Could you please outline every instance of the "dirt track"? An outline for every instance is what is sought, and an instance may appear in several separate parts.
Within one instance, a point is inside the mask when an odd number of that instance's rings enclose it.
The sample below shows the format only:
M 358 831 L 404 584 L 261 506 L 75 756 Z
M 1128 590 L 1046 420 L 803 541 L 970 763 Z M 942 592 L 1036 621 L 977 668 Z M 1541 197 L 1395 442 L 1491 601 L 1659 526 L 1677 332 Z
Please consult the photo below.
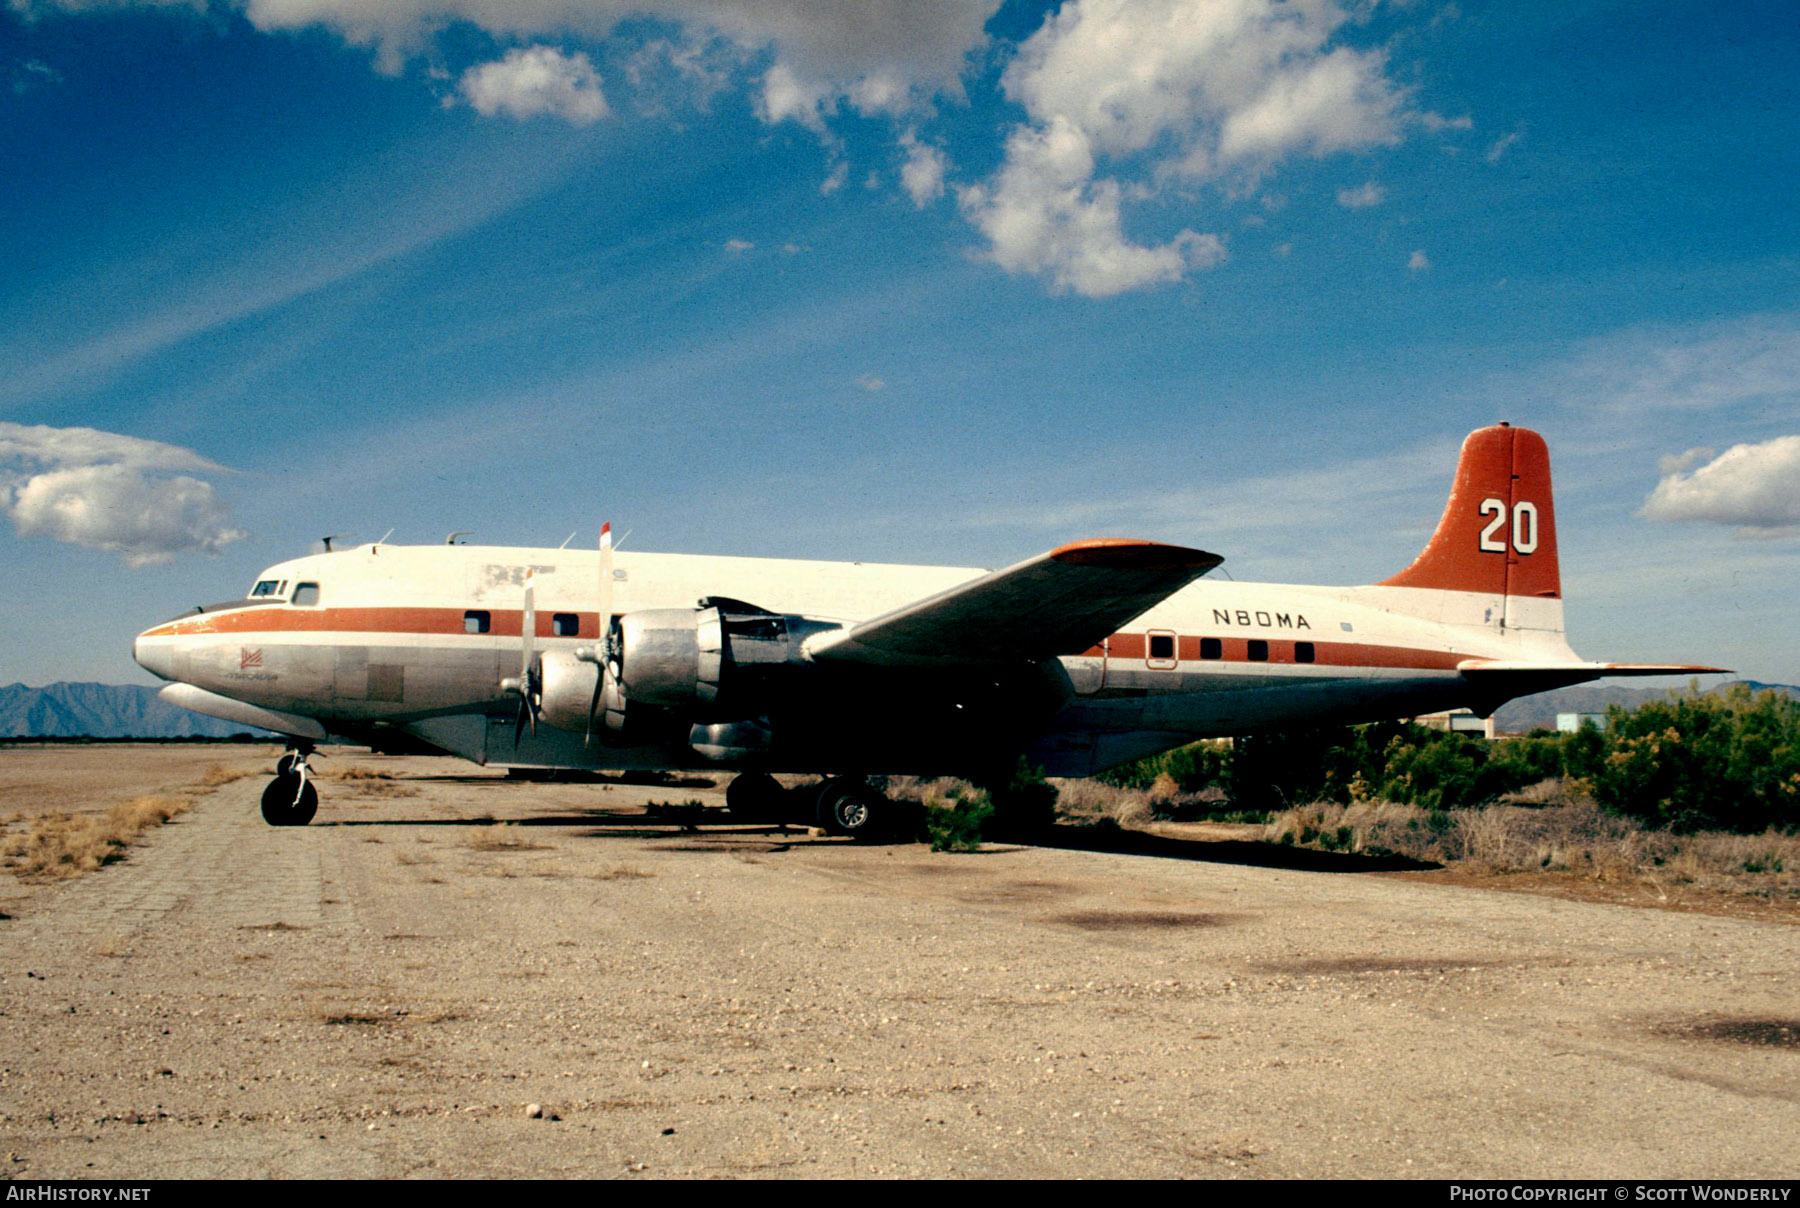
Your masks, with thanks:
M 391 777 L 325 781 L 319 822 L 300 831 L 265 828 L 255 812 L 261 777 L 223 785 L 117 866 L 68 884 L 0 889 L 0 1148 L 12 1176 L 1185 1176 L 1792 1177 L 1800 1166 L 1800 927 L 1463 889 L 1384 876 L 1040 848 L 951 856 L 740 829 L 647 823 L 644 801 L 719 800 L 715 789 L 513 784 L 450 760 L 331 760 Z M 194 774 L 221 755 L 196 750 Z

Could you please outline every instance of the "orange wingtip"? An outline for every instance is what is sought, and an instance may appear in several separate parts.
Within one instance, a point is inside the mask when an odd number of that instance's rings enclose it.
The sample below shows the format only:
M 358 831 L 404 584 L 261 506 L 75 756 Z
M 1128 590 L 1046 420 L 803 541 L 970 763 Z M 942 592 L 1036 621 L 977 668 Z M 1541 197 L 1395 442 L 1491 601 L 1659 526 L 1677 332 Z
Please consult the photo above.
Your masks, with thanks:
M 1207 570 L 1223 562 L 1222 556 L 1191 548 L 1127 538 L 1099 538 L 1068 543 L 1053 550 L 1050 555 L 1054 560 L 1071 565 L 1140 570 Z

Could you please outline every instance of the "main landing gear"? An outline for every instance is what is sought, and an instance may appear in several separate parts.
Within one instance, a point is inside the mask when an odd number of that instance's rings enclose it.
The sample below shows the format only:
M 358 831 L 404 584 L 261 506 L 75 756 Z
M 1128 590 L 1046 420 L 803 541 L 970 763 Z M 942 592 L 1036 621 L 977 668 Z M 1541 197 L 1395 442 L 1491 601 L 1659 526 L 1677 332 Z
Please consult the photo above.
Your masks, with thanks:
M 318 796 L 307 760 L 314 750 L 312 743 L 297 742 L 281 757 L 276 766 L 276 776 L 265 789 L 261 798 L 261 813 L 267 823 L 273 826 L 303 826 L 310 822 L 317 810 Z
M 734 820 L 754 824 L 793 824 L 817 826 L 829 833 L 867 840 L 896 831 L 896 825 L 901 809 L 863 776 L 844 776 L 826 780 L 821 784 L 785 789 L 767 772 L 748 771 L 739 774 L 726 789 L 726 805 Z

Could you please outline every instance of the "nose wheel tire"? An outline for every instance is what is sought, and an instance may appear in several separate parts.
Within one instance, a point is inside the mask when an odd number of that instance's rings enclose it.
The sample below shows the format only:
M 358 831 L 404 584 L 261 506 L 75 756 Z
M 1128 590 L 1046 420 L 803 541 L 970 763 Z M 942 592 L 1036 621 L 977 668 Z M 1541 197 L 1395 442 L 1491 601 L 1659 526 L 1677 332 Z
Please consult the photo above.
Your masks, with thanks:
M 295 772 L 277 776 L 265 789 L 261 799 L 261 814 L 270 826 L 303 826 L 309 823 L 316 813 L 318 802 L 317 790 L 309 780 L 305 780 Z

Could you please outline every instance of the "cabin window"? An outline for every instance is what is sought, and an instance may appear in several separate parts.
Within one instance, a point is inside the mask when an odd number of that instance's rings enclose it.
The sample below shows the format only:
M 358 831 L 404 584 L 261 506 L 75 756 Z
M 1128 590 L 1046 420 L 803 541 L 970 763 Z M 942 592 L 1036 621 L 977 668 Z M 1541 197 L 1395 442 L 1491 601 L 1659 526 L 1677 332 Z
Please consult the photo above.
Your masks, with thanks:
M 1222 640 L 1215 637 L 1207 637 L 1200 640 L 1200 657 L 1204 660 L 1217 660 L 1222 659 Z
M 1247 656 L 1249 661 L 1266 662 L 1269 657 L 1269 645 L 1266 640 L 1258 639 L 1250 639 L 1247 644 L 1248 649 Z
M 467 610 L 464 616 L 464 632 L 468 634 L 485 634 L 491 631 L 491 616 L 487 610 Z
M 284 595 L 285 581 L 271 580 L 264 580 L 257 583 L 250 594 L 250 598 L 264 598 L 279 597 Z
M 1173 660 L 1175 656 L 1175 635 L 1158 633 L 1149 636 L 1149 658 L 1153 660 Z
M 1295 662 L 1309 664 L 1315 662 L 1315 648 L 1312 642 L 1301 641 L 1295 643 Z
M 320 587 L 318 583 L 300 583 L 295 588 L 292 600 L 293 604 L 299 606 L 317 606 L 320 598 Z
M 552 632 L 554 636 L 569 637 L 579 636 L 580 623 L 578 615 L 570 613 L 557 613 L 553 615 Z

